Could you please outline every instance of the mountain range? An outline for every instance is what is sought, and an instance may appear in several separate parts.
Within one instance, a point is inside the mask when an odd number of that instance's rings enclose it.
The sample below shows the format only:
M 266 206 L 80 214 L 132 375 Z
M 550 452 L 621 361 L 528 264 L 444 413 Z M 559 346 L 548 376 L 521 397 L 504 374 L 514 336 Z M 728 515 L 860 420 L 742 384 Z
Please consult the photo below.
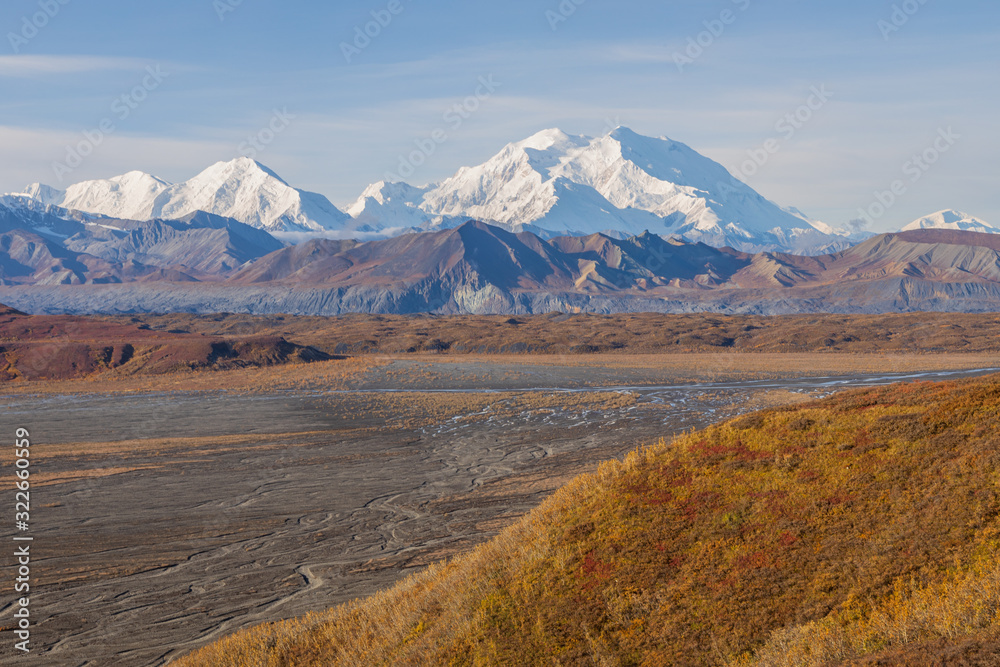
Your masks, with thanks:
M 903 227 L 900 231 L 910 231 L 920 229 L 945 229 L 963 231 L 970 231 L 982 233 L 1000 233 L 998 229 L 985 221 L 962 212 L 953 210 L 944 210 L 919 219 Z
M 508 144 L 483 164 L 459 169 L 454 175 L 438 183 L 420 187 L 401 182 L 372 184 L 343 212 L 323 196 L 293 188 L 267 167 L 246 157 L 215 164 L 189 180 L 175 185 L 138 170 L 109 179 L 80 182 L 63 191 L 36 182 L 19 194 L 44 204 L 120 219 L 178 219 L 200 211 L 231 218 L 268 232 L 315 232 L 343 238 L 368 238 L 455 227 L 473 218 L 515 232 L 529 230 L 542 236 L 581 235 L 602 232 L 623 237 L 648 231 L 751 252 L 776 250 L 803 254 L 840 250 L 861 239 L 767 200 L 718 164 L 682 143 L 665 138 L 649 138 L 621 126 L 601 137 L 572 136 L 557 129 L 544 130 L 526 139 Z
M 621 238 L 600 233 L 546 238 L 527 231 L 517 233 L 481 222 L 371 241 L 316 239 L 288 247 L 267 233 L 240 222 L 201 212 L 176 220 L 129 221 L 72 212 L 22 197 L 0 198 L 0 302 L 34 313 L 208 312 L 279 313 L 333 315 L 347 312 L 388 313 L 689 312 L 793 313 L 816 312 L 985 311 L 1000 308 L 1000 236 L 952 229 L 922 229 L 878 236 L 836 252 L 812 256 L 772 252 L 751 253 L 648 232 Z
M 645 137 L 620 127 L 597 139 L 548 130 L 508 145 L 488 161 L 428 187 L 382 182 L 371 185 L 344 213 L 322 196 L 292 187 L 266 166 L 245 157 L 216 164 L 184 183 L 172 184 L 142 172 L 80 183 L 61 191 L 36 183 L 21 193 L 0 197 L 0 295 L 6 303 L 29 312 L 73 313 L 158 311 L 335 314 L 346 312 L 526 313 L 560 311 L 877 312 L 909 310 L 995 310 L 1000 304 L 1000 229 L 960 211 L 944 210 L 917 220 L 894 235 L 849 234 L 768 201 L 711 160 L 675 140 Z M 286 240 L 297 235 L 309 240 L 291 246 Z
M 172 184 L 146 173 L 134 171 L 108 179 L 87 181 L 75 184 L 63 191 L 38 183 L 28 186 L 21 194 L 44 204 L 121 219 L 139 220 L 164 219 L 182 219 L 199 211 L 232 218 L 256 228 L 273 232 L 290 231 L 310 231 L 319 232 L 344 229 L 350 218 L 321 195 L 293 188 L 267 167 L 249 158 L 241 157 L 228 162 L 216 163 L 188 181 Z
M 0 197 L 0 284 L 71 285 L 157 280 L 180 282 L 212 281 L 248 262 L 283 248 L 284 244 L 266 232 L 231 219 L 197 211 L 176 220 L 123 220 L 79 213 L 20 197 Z
M 633 235 L 648 231 L 657 234 L 682 235 L 689 239 L 749 251 L 780 249 L 793 252 L 840 249 L 850 244 L 846 234 L 767 200 L 720 165 L 681 143 L 665 138 L 648 138 L 621 126 L 599 138 L 571 136 L 557 129 L 545 130 L 522 141 L 511 143 L 482 165 L 464 168 L 440 183 L 423 188 L 396 183 L 374 183 L 346 210 L 355 220 L 369 228 L 430 228 L 473 218 L 517 232 L 527 229 L 545 234 L 576 235 L 605 232 Z

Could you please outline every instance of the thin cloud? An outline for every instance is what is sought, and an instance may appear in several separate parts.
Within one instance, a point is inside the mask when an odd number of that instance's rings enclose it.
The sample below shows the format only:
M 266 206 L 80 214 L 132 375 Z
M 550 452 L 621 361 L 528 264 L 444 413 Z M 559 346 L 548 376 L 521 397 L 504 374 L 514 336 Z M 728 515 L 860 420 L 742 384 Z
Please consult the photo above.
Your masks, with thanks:
M 0 56 L 0 77 L 31 77 L 47 75 L 72 74 L 105 71 L 118 71 L 140 69 L 149 64 L 149 61 L 135 58 L 125 58 L 90 56 L 21 55 Z
M 617 63 L 648 64 L 674 63 L 676 54 L 682 51 L 682 47 L 673 49 L 660 45 L 651 45 L 637 46 L 633 44 L 617 44 L 606 47 L 601 53 L 607 58 Z

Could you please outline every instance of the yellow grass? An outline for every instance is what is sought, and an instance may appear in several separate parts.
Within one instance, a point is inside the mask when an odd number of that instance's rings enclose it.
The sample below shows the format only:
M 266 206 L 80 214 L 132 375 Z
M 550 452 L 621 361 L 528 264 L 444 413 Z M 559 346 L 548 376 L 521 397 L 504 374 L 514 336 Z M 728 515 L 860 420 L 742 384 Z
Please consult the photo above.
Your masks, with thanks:
M 469 554 L 433 566 L 370 598 L 295 620 L 247 629 L 178 661 L 181 667 L 365 665 L 738 665 L 830 664 L 938 641 L 940 646 L 989 644 L 998 633 L 998 552 L 1000 548 L 1000 440 L 994 432 L 1000 412 L 1000 378 L 958 383 L 921 383 L 851 392 L 826 401 L 758 413 L 634 452 L 570 483 L 533 512 Z

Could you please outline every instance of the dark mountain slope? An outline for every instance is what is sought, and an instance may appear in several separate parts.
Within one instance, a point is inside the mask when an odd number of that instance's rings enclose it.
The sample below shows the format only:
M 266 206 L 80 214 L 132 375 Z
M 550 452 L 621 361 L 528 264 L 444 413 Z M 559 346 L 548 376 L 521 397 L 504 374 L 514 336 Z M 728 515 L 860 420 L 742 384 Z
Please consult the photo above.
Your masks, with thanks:
M 92 216 L 17 198 L 8 198 L 0 200 L 0 262 L 1 278 L 8 284 L 54 285 L 167 280 L 217 280 L 245 264 L 282 248 L 284 244 L 265 232 L 228 218 L 197 212 L 178 220 L 131 221 Z
M 264 233 L 224 219 L 210 218 L 186 222 L 154 221 L 148 223 L 84 224 L 86 229 L 62 245 L 49 238 L 25 240 L 29 231 L 13 230 L 0 261 L 7 288 L 0 287 L 0 298 L 30 312 L 234 312 L 333 315 L 347 312 L 408 313 L 415 312 L 505 314 L 549 312 L 713 312 L 758 314 L 911 312 L 921 310 L 973 312 L 1000 310 L 1000 242 L 996 235 L 934 230 L 886 234 L 834 254 L 810 257 L 777 253 L 748 254 L 646 233 L 620 241 L 600 234 L 545 240 L 529 232 L 515 233 L 474 221 L 455 228 L 367 242 L 317 240 L 264 253 L 278 242 Z M 113 287 L 62 288 L 57 285 L 102 282 L 135 283 Z
M 117 221 L 117 226 L 109 223 L 85 225 L 86 229 L 68 239 L 65 245 L 71 250 L 98 256 L 110 262 L 123 263 L 133 261 L 157 267 L 180 267 L 209 278 L 219 276 L 282 248 L 283 244 L 267 233 L 236 221 L 202 212 L 198 212 L 180 220 Z

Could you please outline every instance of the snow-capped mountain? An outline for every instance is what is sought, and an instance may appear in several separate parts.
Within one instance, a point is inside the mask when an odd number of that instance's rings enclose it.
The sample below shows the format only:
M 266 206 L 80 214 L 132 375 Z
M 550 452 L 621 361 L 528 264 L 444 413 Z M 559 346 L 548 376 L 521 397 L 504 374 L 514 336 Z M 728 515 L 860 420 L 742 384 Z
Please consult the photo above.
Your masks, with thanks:
M 348 210 L 358 223 L 373 228 L 450 226 L 472 218 L 518 231 L 527 227 L 557 234 L 587 234 L 597 232 L 677 234 L 716 246 L 728 245 L 744 251 L 779 250 L 798 252 L 839 249 L 851 245 L 844 234 L 826 225 L 772 203 L 731 175 L 725 168 L 682 143 L 665 138 L 649 138 L 621 126 L 602 137 L 571 136 L 555 128 L 508 145 L 484 164 L 460 169 L 454 176 L 424 189 L 398 183 L 378 183 L 370 187 Z
M 430 217 L 419 207 L 429 188 L 418 188 L 402 182 L 392 183 L 380 181 L 369 186 L 356 201 L 347 208 L 346 212 L 354 221 L 354 227 L 359 231 L 365 231 L 420 228 L 430 222 Z
M 903 227 L 900 231 L 909 231 L 923 229 L 945 229 L 986 233 L 1000 233 L 999 229 L 982 220 L 956 210 L 944 210 L 919 219 Z
M 0 234 L 16 229 L 20 229 L 40 234 L 49 239 L 61 240 L 71 237 L 84 229 L 84 223 L 91 222 L 93 216 L 76 211 L 71 211 L 22 195 L 0 195 Z
M 55 285 L 106 284 L 139 281 L 187 282 L 216 279 L 220 275 L 284 247 L 283 243 L 267 232 L 234 220 L 199 211 L 174 220 L 143 220 L 119 219 L 57 207 L 23 195 L 0 196 L 0 285 Z
M 172 184 L 143 172 L 135 171 L 108 179 L 80 182 L 63 191 L 35 183 L 21 193 L 43 203 L 123 219 L 141 220 L 182 218 L 198 211 L 202 211 L 235 219 L 251 226 L 273 232 L 288 231 L 321 231 L 342 229 L 350 224 L 350 218 L 321 195 L 293 188 L 267 167 L 249 158 L 241 157 L 228 162 L 216 163 L 188 181 Z
M 689 240 L 751 252 L 776 250 L 803 254 L 835 251 L 850 246 L 854 239 L 793 209 L 783 209 L 731 175 L 725 168 L 682 143 L 665 138 L 649 138 L 621 126 L 601 137 L 571 136 L 555 128 L 508 145 L 483 164 L 462 168 L 445 181 L 424 187 L 382 181 L 372 185 L 343 213 L 323 196 L 293 188 L 268 168 L 246 157 L 216 164 L 186 182 L 173 184 L 137 170 L 110 179 L 81 182 L 61 191 L 36 183 L 20 193 L 42 203 L 123 220 L 180 219 L 199 210 L 227 217 L 270 232 L 319 232 L 346 238 L 388 237 L 407 232 L 457 227 L 470 219 L 497 225 L 512 231 L 530 231 L 548 238 L 559 234 L 580 235 L 602 232 L 618 237 L 641 234 L 680 235 Z

